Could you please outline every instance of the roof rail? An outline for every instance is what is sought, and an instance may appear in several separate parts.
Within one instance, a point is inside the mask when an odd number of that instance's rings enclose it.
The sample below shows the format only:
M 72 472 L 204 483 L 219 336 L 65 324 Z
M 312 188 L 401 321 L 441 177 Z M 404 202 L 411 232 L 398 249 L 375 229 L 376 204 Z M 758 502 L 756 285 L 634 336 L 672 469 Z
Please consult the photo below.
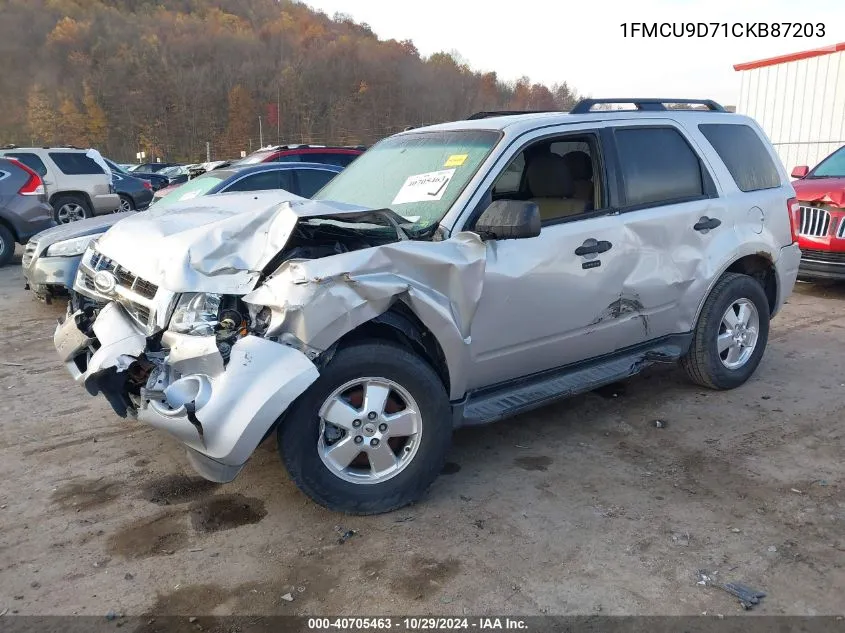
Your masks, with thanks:
M 692 104 L 705 105 L 709 111 L 722 112 L 726 112 L 723 106 L 713 100 L 707 99 L 687 99 L 665 98 L 601 98 L 595 99 L 590 98 L 581 100 L 570 110 L 570 114 L 584 114 L 589 113 L 594 105 L 601 104 L 626 104 L 633 103 L 638 111 L 663 111 L 667 110 L 664 104 Z
M 466 120 L 475 120 L 501 116 L 511 116 L 529 114 L 534 114 L 552 112 L 558 112 L 555 110 L 524 110 L 522 111 L 484 111 L 475 113 L 469 116 Z

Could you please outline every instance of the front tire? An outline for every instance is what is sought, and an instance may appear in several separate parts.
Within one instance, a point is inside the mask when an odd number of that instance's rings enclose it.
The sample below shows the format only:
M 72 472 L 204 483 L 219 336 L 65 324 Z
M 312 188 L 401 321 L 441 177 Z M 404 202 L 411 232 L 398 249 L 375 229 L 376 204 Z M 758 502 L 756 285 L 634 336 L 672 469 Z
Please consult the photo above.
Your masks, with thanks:
M 282 461 L 297 486 L 316 502 L 331 510 L 355 514 L 373 514 L 387 512 L 417 501 L 425 492 L 442 469 L 451 441 L 452 430 L 451 411 L 443 383 L 429 364 L 405 348 L 386 342 L 372 341 L 340 349 L 311 386 L 287 411 L 278 430 L 278 447 Z
M 689 378 L 696 384 L 718 390 L 733 389 L 745 383 L 755 371 L 761 360 L 768 340 L 770 317 L 768 300 L 761 285 L 753 277 L 735 273 L 726 273 L 716 284 L 705 302 L 695 330 L 691 348 L 681 363 Z

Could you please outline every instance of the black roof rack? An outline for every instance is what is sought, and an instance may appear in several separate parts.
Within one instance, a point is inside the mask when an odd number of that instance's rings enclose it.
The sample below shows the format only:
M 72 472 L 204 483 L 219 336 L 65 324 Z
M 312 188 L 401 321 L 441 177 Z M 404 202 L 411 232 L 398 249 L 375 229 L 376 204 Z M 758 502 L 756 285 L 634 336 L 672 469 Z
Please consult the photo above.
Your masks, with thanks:
M 511 116 L 529 114 L 534 114 L 552 112 L 557 112 L 554 110 L 526 110 L 522 111 L 485 111 L 472 114 L 465 120 L 475 120 L 501 116 Z
M 601 98 L 595 99 L 590 98 L 581 100 L 570 110 L 570 114 L 584 114 L 589 113 L 594 105 L 601 104 L 634 104 L 637 110 L 644 111 L 666 111 L 665 104 L 686 104 L 705 105 L 709 111 L 722 112 L 726 112 L 723 106 L 713 100 L 705 99 L 648 98 Z

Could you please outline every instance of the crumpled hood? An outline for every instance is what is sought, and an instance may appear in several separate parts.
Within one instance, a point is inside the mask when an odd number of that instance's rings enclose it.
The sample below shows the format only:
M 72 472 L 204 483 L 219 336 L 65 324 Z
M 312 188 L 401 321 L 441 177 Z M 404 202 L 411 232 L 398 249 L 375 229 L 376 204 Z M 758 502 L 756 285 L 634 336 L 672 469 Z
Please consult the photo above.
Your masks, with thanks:
M 211 195 L 158 209 L 154 206 L 123 221 L 100 238 L 96 246 L 99 251 L 133 273 L 172 292 L 209 292 L 225 294 L 243 294 L 251 290 L 259 278 L 262 270 L 285 246 L 299 217 L 331 215 L 349 211 L 348 207 L 302 198 L 282 190 Z
M 804 202 L 813 202 L 845 208 L 845 178 L 829 177 L 816 179 L 810 178 L 798 180 L 792 183 L 797 195 L 798 200 Z
M 31 239 L 38 241 L 41 247 L 46 247 L 60 241 L 102 233 L 106 231 L 120 220 L 133 216 L 137 212 L 131 211 L 98 216 L 52 227 L 41 232 Z

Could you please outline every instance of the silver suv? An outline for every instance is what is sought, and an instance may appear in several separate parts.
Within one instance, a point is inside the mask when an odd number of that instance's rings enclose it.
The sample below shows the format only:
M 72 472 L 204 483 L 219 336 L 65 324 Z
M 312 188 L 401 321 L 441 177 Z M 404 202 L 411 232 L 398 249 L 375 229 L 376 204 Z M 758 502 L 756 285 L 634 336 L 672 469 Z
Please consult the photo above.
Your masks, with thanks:
M 110 230 L 85 252 L 75 286 L 79 300 L 55 334 L 55 346 L 74 378 L 92 394 L 103 393 L 118 414 L 166 430 L 186 446 L 190 462 L 206 479 L 232 481 L 262 440 L 275 431 L 282 460 L 297 485 L 320 505 L 350 513 L 377 513 L 417 501 L 442 469 L 454 427 L 492 422 L 636 374 L 651 364 L 678 361 L 694 382 L 718 390 L 741 386 L 757 368 L 767 344 L 770 322 L 794 287 L 800 256 L 792 226 L 797 208 L 787 175 L 757 123 L 708 101 L 704 110 L 667 110 L 663 100 L 636 100 L 628 111 L 594 111 L 591 99 L 567 113 L 486 113 L 466 120 L 407 131 L 378 142 L 310 200 L 271 192 L 214 196 L 183 203 L 179 213 L 151 211 L 128 218 Z
M 76 148 L 60 147 L 24 148 L 13 146 L 0 147 L 0 155 L 16 159 L 40 175 L 46 188 L 49 202 L 53 208 L 56 223 L 63 224 L 98 215 L 114 212 L 120 205 L 120 198 L 114 190 L 111 178 L 99 163 L 88 155 L 88 151 Z

